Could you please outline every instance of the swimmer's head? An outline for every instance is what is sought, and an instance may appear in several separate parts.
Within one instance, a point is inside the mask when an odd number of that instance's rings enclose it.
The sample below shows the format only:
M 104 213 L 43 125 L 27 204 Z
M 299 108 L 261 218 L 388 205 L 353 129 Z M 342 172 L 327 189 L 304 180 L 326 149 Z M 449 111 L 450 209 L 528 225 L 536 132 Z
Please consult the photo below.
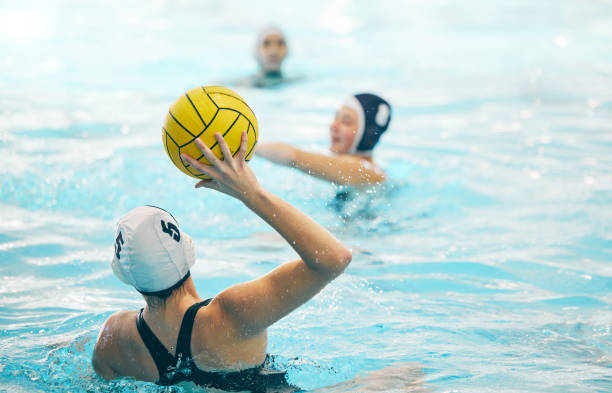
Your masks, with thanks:
M 269 26 L 262 29 L 258 35 L 255 51 L 255 56 L 260 68 L 263 73 L 279 73 L 281 70 L 281 66 L 288 53 L 288 47 L 284 35 L 280 29 L 272 26 Z
M 381 136 L 388 128 L 391 118 L 391 109 L 390 105 L 387 101 L 376 95 L 368 93 L 363 93 L 350 96 L 346 99 L 341 107 L 336 113 L 335 118 L 330 127 L 331 139 L 331 144 L 330 149 L 333 153 L 340 154 L 350 154 L 371 155 L 372 150 L 378 142 Z
M 148 206 L 141 206 L 132 210 L 118 220 L 115 235 L 115 250 L 112 262 L 112 270 L 118 278 L 125 283 L 131 285 L 143 295 L 164 297 L 180 286 L 188 279 L 190 274 L 189 270 L 195 261 L 195 250 L 192 239 L 185 233 L 180 230 L 174 217 L 164 210 L 156 207 Z

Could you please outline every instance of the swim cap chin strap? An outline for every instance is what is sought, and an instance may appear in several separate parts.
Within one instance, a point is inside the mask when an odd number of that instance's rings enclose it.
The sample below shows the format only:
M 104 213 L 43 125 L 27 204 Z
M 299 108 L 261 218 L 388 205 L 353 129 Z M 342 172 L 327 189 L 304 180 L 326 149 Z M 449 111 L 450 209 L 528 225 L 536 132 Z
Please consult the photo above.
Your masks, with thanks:
M 388 128 L 391 118 L 391 108 L 388 102 L 377 95 L 366 93 L 349 96 L 344 102 L 343 105 L 356 111 L 358 118 L 357 132 L 354 140 L 348 152 L 350 154 L 371 155 L 373 149 L 378 142 L 381 136 Z

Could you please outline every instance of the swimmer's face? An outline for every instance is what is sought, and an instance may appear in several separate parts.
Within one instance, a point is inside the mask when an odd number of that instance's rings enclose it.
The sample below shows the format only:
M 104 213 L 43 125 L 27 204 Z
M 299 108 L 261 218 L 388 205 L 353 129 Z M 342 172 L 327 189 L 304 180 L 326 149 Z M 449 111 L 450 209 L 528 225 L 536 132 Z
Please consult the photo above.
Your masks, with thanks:
M 346 106 L 342 106 L 336 113 L 335 117 L 330 126 L 330 130 L 331 144 L 330 149 L 333 153 L 340 154 L 348 153 L 354 141 L 357 132 L 358 124 L 358 116 L 355 110 Z
M 287 45 L 285 39 L 281 34 L 275 33 L 267 34 L 259 45 L 257 52 L 259 62 L 261 67 L 264 72 L 273 71 L 280 71 L 281 65 L 287 55 L 288 51 Z

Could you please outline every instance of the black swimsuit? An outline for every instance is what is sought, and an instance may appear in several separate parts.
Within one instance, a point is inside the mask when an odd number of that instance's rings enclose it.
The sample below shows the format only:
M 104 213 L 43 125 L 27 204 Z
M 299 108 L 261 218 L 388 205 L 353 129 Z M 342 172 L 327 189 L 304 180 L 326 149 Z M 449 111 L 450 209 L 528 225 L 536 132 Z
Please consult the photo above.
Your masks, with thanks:
M 168 351 L 151 330 L 144 320 L 142 308 L 136 319 L 137 330 L 154 361 L 160 376 L 156 384 L 166 386 L 175 384 L 184 381 L 191 381 L 201 386 L 231 391 L 272 392 L 295 392 L 300 390 L 286 382 L 286 372 L 267 368 L 269 361 L 268 355 L 263 364 L 257 367 L 231 372 L 209 372 L 198 369 L 191 357 L 191 335 L 196 314 L 200 308 L 209 304 L 212 299 L 208 299 L 202 302 L 192 305 L 186 312 L 183 318 L 177 341 L 175 357 Z

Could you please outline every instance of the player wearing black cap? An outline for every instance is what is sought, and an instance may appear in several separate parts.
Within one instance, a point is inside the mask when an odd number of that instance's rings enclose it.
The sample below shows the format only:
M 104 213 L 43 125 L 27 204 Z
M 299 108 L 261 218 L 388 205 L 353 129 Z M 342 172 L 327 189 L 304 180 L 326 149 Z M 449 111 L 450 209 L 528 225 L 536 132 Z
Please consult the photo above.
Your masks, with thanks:
M 372 151 L 378 142 L 382 134 L 388 129 L 391 118 L 391 106 L 387 101 L 376 95 L 368 93 L 350 95 L 337 112 L 333 121 L 330 126 L 330 134 L 331 140 L 330 151 L 335 154 L 331 156 L 322 154 L 306 152 L 292 146 L 282 143 L 261 143 L 257 146 L 255 154 L 282 165 L 294 167 L 314 176 L 342 185 L 360 186 L 377 184 L 385 180 L 385 172 L 375 164 L 372 157 Z

